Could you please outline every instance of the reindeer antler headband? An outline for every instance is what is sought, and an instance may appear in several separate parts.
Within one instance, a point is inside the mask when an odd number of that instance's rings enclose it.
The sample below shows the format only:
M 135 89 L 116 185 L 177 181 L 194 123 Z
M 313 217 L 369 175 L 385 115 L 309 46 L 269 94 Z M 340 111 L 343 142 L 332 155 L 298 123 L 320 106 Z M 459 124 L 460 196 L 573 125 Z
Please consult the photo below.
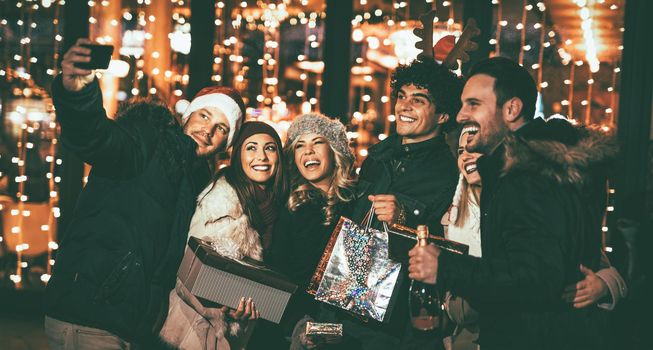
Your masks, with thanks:
M 457 69 L 458 64 L 457 60 L 459 59 L 464 63 L 470 60 L 468 53 L 477 49 L 478 45 L 470 39 L 481 34 L 474 19 L 470 18 L 457 42 L 454 46 L 448 53 L 442 63 L 443 65 L 452 70 Z M 415 47 L 423 51 L 417 57 L 422 60 L 427 58 L 434 59 L 433 30 L 433 21 L 435 17 L 435 11 L 432 10 L 418 17 L 422 24 L 422 28 L 414 28 L 413 33 L 421 39 L 415 43 Z M 453 36 L 445 36 L 436 43 L 435 48 L 442 42 L 453 39 Z

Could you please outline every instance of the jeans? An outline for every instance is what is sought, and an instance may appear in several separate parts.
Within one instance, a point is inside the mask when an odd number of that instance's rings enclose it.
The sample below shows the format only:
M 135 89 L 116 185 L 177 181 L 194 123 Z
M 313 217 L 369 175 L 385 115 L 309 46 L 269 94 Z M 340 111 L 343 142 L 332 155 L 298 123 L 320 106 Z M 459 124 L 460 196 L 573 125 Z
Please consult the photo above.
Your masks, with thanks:
M 136 347 L 113 334 L 104 330 L 82 326 L 54 319 L 47 316 L 45 318 L 45 332 L 48 339 L 49 346 L 51 350 L 76 350 L 107 349 L 134 350 Z

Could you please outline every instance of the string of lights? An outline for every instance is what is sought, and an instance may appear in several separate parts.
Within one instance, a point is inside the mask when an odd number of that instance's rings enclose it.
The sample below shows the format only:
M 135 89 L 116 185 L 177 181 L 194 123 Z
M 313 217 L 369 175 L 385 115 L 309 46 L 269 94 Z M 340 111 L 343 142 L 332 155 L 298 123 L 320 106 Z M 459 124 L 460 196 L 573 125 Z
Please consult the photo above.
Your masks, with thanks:
M 501 52 L 501 46 L 500 44 L 502 27 L 504 26 L 502 18 L 502 4 L 500 0 L 492 0 L 492 4 L 496 6 L 496 23 L 495 38 L 490 39 L 490 44 L 495 45 L 494 56 L 499 56 Z
M 516 24 L 516 29 L 520 31 L 520 49 L 519 53 L 518 60 L 519 65 L 523 65 L 524 57 L 526 51 L 530 50 L 530 46 L 526 46 L 526 33 L 527 13 L 532 7 L 532 5 L 528 4 L 528 0 L 523 0 L 522 18 L 520 23 Z
M 538 54 L 538 63 L 532 68 L 537 69 L 537 88 L 540 93 L 542 89 L 547 87 L 548 83 L 545 81 L 543 81 L 543 71 L 544 69 L 543 64 L 544 50 L 550 45 L 548 41 L 545 41 L 546 13 L 546 8 L 543 2 L 538 2 L 537 5 L 541 13 L 541 22 L 534 24 L 534 28 L 540 30 L 540 44 Z
M 583 101 L 586 108 L 585 113 L 585 122 L 584 120 L 585 125 L 590 125 L 592 120 L 591 121 L 592 102 L 592 98 L 594 82 L 592 69 L 590 68 L 589 73 L 588 71 L 587 90 L 587 100 Z

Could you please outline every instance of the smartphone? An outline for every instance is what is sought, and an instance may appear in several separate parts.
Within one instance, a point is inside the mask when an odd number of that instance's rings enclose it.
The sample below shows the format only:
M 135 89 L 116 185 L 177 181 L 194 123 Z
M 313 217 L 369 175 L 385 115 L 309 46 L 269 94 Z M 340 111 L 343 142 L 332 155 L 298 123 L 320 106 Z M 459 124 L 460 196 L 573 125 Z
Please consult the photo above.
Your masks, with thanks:
M 91 58 L 89 62 L 81 62 L 75 63 L 75 67 L 82 69 L 94 70 L 95 69 L 107 69 L 109 65 L 114 48 L 114 45 L 85 44 L 80 45 L 87 48 L 91 50 L 90 56 Z

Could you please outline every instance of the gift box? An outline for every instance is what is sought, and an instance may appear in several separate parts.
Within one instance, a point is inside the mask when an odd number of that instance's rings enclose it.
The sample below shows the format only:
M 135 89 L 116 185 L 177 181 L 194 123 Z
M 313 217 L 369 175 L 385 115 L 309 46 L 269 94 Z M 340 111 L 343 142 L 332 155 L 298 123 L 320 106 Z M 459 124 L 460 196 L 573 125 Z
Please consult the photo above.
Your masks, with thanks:
M 321 343 L 332 344 L 339 342 L 342 338 L 343 334 L 343 325 L 335 323 L 325 323 L 307 322 L 305 331 L 305 335 L 313 340 L 315 344 Z
M 190 292 L 194 295 L 206 306 L 214 307 L 224 305 L 236 309 L 242 297 L 251 297 L 262 318 L 279 324 L 291 296 L 297 290 L 297 285 L 289 281 L 286 277 L 259 264 L 253 260 L 245 261 L 234 260 L 223 256 L 214 251 L 209 244 L 195 237 L 191 237 L 178 272 L 178 277 Z
M 408 253 L 417 243 L 418 239 L 417 230 L 400 224 L 393 224 L 389 227 L 384 225 L 385 229 L 389 234 L 389 257 L 394 260 L 401 261 L 408 261 Z M 468 255 L 469 246 L 462 243 L 449 240 L 439 236 L 429 235 L 428 242 L 434 244 L 440 248 L 457 254 L 464 255 Z

